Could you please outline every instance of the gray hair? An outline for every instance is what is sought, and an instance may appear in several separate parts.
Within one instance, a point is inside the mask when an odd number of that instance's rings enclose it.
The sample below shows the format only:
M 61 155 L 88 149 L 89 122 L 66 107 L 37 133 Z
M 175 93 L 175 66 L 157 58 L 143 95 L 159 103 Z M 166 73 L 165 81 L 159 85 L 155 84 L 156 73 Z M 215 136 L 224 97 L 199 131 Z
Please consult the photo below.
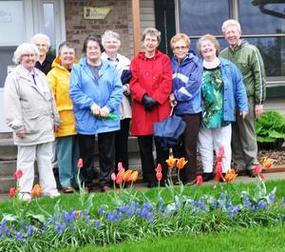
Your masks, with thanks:
M 37 34 L 36 34 L 33 36 L 31 42 L 32 40 L 32 43 L 36 44 L 36 41 L 40 39 L 45 40 L 48 47 L 49 48 L 51 44 L 50 39 L 46 34 L 39 33 Z
M 22 57 L 25 54 L 35 54 L 36 56 L 36 60 L 37 60 L 39 56 L 39 52 L 38 49 L 35 44 L 31 43 L 25 43 L 27 42 L 20 44 L 16 49 L 14 53 L 13 60 L 14 63 L 16 64 L 20 64 Z
M 111 39 L 115 39 L 119 41 L 120 43 L 120 35 L 118 33 L 111 30 L 106 30 L 102 36 L 101 41 L 102 39 L 102 42 L 103 46 L 105 44 L 107 40 Z
M 144 41 L 147 34 L 148 35 L 153 36 L 157 38 L 159 44 L 161 40 L 161 32 L 157 30 L 158 29 L 151 27 L 147 27 L 149 28 L 144 29 L 142 36 L 142 41 Z
M 222 27 L 222 32 L 224 33 L 227 28 L 227 27 L 232 26 L 238 27 L 237 28 L 241 34 L 241 28 L 240 24 L 237 20 L 233 19 L 229 19 L 225 21 L 224 20 Z

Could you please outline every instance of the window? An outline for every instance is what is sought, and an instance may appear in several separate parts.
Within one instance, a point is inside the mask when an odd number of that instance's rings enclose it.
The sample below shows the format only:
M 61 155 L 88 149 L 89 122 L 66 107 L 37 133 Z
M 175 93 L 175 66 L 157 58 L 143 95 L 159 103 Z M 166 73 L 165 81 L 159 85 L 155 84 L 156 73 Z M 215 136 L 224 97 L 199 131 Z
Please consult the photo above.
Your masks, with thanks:
M 227 44 L 223 37 L 221 29 L 222 24 L 226 19 L 231 18 L 238 19 L 241 24 L 242 30 L 242 37 L 258 47 L 262 55 L 264 61 L 266 73 L 269 80 L 280 80 L 285 74 L 285 1 L 267 0 L 204 0 L 198 1 L 194 0 L 177 0 L 179 7 L 179 31 L 189 34 L 192 41 L 192 49 L 196 50 L 196 42 L 199 37 L 207 33 L 215 35 L 218 39 L 223 49 Z
M 48 35 L 51 41 L 51 47 L 54 48 L 56 47 L 56 39 L 55 24 L 54 7 L 54 3 L 52 3 L 46 2 L 48 3 L 43 3 L 44 19 L 44 24 L 43 30 L 44 28 L 44 33 Z

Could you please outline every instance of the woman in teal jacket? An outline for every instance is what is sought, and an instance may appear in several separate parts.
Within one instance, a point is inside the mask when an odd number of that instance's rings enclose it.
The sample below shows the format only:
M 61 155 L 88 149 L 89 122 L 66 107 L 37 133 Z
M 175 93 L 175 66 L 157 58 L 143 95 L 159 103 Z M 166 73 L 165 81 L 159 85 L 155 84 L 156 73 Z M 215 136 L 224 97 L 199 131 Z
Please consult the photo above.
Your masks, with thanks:
M 90 35 L 84 40 L 83 51 L 86 56 L 81 59 L 79 64 L 74 66 L 72 70 L 70 89 L 70 95 L 73 103 L 80 150 L 80 156 L 83 160 L 82 177 L 86 187 L 89 191 L 93 189 L 93 180 L 95 175 L 94 168 L 95 135 L 98 134 L 99 163 L 100 167 L 99 183 L 102 191 L 109 191 L 111 184 L 111 175 L 114 170 L 114 154 L 115 132 L 120 129 L 120 125 L 119 106 L 121 102 L 123 90 L 122 85 L 115 68 L 106 61 L 100 59 L 102 48 L 100 38 Z

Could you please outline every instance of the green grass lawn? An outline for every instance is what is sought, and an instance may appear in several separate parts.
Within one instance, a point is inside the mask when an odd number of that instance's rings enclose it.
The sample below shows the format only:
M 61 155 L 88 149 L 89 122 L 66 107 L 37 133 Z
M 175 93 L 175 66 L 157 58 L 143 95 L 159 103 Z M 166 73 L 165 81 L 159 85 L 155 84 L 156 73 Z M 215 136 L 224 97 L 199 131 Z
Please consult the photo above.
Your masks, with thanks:
M 231 225 L 235 220 L 229 219 L 230 224 L 227 232 L 222 232 L 218 224 L 217 232 L 196 234 L 191 231 L 180 233 L 173 232 L 166 237 L 161 237 L 154 235 L 151 240 L 149 235 L 145 235 L 146 239 L 140 238 L 136 241 L 128 242 L 124 242 L 117 244 L 104 247 L 92 245 L 73 249 L 69 248 L 54 251 L 69 252 L 81 251 L 85 252 L 92 251 L 190 251 L 262 251 L 285 251 L 285 227 L 281 224 L 275 225 L 269 221 L 262 227 L 258 225 L 252 228 L 241 228 L 247 226 L 247 218 L 245 216 L 243 225 Z M 58 198 L 52 199 L 45 197 L 33 201 L 29 204 L 20 202 L 10 199 L 0 202 L 0 221 L 5 213 L 15 214 L 16 211 L 21 211 L 23 216 L 30 214 L 43 214 L 44 211 L 53 214 L 60 206 L 60 211 L 73 209 L 78 210 L 85 209 L 87 200 L 86 198 L 84 206 L 80 201 L 81 198 L 79 194 L 72 194 L 70 195 L 62 195 Z M 187 195 L 194 199 L 206 194 L 218 197 L 222 192 L 226 191 L 230 196 L 233 201 L 239 203 L 242 191 L 246 191 L 253 195 L 258 191 L 256 189 L 260 183 L 240 184 L 221 184 L 216 186 L 210 185 L 184 187 L 183 195 Z M 160 193 L 165 202 L 172 202 L 174 196 L 172 191 L 166 188 L 155 188 L 148 190 L 134 190 L 132 195 L 135 195 L 135 200 L 143 202 L 146 199 L 157 202 L 158 193 Z M 89 213 L 97 216 L 97 209 L 102 205 L 110 205 L 114 206 L 114 193 L 94 193 L 92 196 L 93 206 Z M 266 182 L 267 194 L 277 187 L 276 196 L 278 200 L 285 198 L 285 180 L 279 180 Z M 208 225 L 215 224 L 215 219 L 212 218 L 212 213 L 210 212 L 208 220 L 214 221 Z M 125 201 L 129 201 L 130 194 L 122 194 L 121 197 L 125 197 Z M 175 190 L 178 192 L 182 189 L 176 186 Z M 265 219 L 266 214 L 259 217 Z M 194 215 L 189 217 L 196 218 Z M 186 221 L 190 220 L 187 217 Z
M 153 252 L 159 251 L 170 252 L 174 251 L 185 252 L 230 252 L 242 251 L 247 252 L 264 252 L 268 251 L 281 252 L 285 251 L 284 239 L 285 240 L 284 226 L 274 226 L 276 227 L 264 228 L 239 229 L 233 232 L 227 233 L 202 234 L 196 235 L 175 236 L 135 242 L 122 243 L 105 247 L 87 246 L 80 249 L 66 249 L 58 250 L 58 252 L 111 252 L 146 252 L 144 251 Z

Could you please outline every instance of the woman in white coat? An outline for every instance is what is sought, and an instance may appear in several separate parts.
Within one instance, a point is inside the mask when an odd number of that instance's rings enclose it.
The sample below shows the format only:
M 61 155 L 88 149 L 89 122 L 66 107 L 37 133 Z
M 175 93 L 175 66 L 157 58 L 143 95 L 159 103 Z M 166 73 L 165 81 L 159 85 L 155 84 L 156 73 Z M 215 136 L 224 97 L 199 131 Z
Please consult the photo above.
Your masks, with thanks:
M 46 76 L 39 70 L 35 68 L 35 64 L 39 56 L 39 52 L 36 46 L 31 43 L 24 43 L 19 45 L 14 53 L 14 62 L 19 65 L 7 76 L 5 83 L 4 92 L 5 101 L 6 121 L 9 127 L 13 130 L 14 144 L 18 146 L 17 163 L 17 169 L 22 170 L 23 174 L 19 181 L 19 199 L 26 201 L 30 201 L 32 197 L 31 195 L 34 179 L 34 163 L 37 159 L 39 174 L 39 182 L 42 188 L 42 194 L 49 196 L 59 196 L 56 186 L 56 182 L 52 170 L 52 165 L 51 161 L 52 155 L 52 143 L 54 140 L 54 132 L 59 124 L 59 116 L 56 110 L 54 99 L 49 86 Z

